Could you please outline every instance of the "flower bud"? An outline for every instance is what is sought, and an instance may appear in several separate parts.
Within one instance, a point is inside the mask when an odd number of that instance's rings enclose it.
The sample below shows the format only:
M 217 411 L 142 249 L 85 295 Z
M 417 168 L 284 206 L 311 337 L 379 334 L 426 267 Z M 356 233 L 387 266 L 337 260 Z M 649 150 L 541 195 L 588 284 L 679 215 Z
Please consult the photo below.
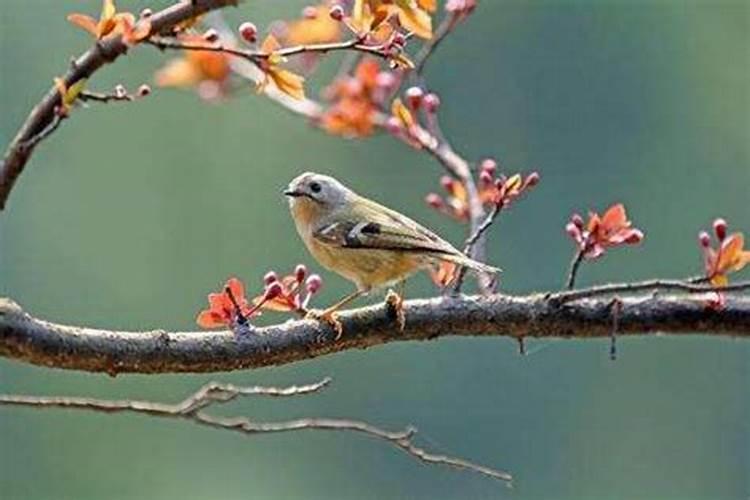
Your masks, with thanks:
M 539 182 L 540 180 L 540 176 L 538 172 L 534 171 L 527 176 L 524 183 L 524 187 L 532 187 L 536 186 Z
M 493 177 L 492 175 L 489 171 L 485 170 L 481 170 L 479 178 L 480 182 L 484 185 L 491 185 L 493 182 Z
M 114 94 L 116 98 L 125 98 L 127 95 L 127 89 L 121 84 L 117 84 L 114 88 Z
M 440 179 L 440 183 L 444 190 L 451 194 L 453 194 L 453 193 L 455 189 L 455 180 L 449 176 L 442 176 Z
M 305 265 L 303 264 L 298 264 L 295 269 L 295 276 L 296 280 L 300 283 L 304 280 L 307 274 L 307 269 Z
M 283 293 L 283 289 L 282 285 L 278 281 L 274 281 L 274 282 L 268 285 L 265 290 L 264 297 L 265 300 L 272 300 L 278 297 Z
M 311 20 L 316 19 L 318 14 L 317 9 L 315 6 L 305 6 L 302 12 L 302 16 L 306 19 Z
M 338 4 L 334 4 L 330 9 L 329 12 L 329 16 L 333 19 L 337 21 L 342 21 L 344 18 L 344 10 L 342 6 Z
M 308 293 L 312 295 L 316 293 L 321 289 L 322 285 L 322 278 L 317 274 L 312 274 L 307 278 L 306 285 L 306 289 Z
M 441 103 L 440 99 L 438 95 L 434 93 L 428 93 L 423 100 L 424 109 L 429 113 L 436 113 Z
M 624 241 L 625 243 L 630 244 L 637 244 L 641 242 L 643 240 L 644 236 L 643 232 L 637 229 L 634 230 L 630 232 L 630 233 Z
M 434 209 L 442 209 L 445 205 L 444 200 L 438 194 L 434 193 L 429 193 L 425 198 L 425 202 Z
M 480 164 L 480 171 L 487 171 L 491 176 L 495 175 L 497 168 L 497 163 L 494 159 L 490 158 L 485 158 Z
M 276 273 L 273 271 L 268 271 L 264 276 L 263 281 L 266 286 L 278 281 L 278 277 Z
M 405 98 L 409 107 L 413 110 L 418 110 L 421 104 L 424 94 L 423 90 L 421 88 L 414 86 L 408 88 L 405 92 Z
M 383 89 L 383 90 L 390 91 L 394 89 L 397 83 L 396 78 L 392 72 L 386 71 L 380 71 L 377 75 L 375 80 L 376 86 Z
M 717 218 L 713 224 L 713 228 L 716 236 L 720 243 L 722 241 L 726 238 L 727 230 L 727 223 L 725 219 L 721 218 Z
M 209 42 L 215 42 L 219 40 L 219 35 L 218 31 L 212 28 L 207 30 L 203 33 L 203 39 Z
M 385 126 L 386 130 L 393 135 L 398 136 L 401 134 L 402 130 L 401 121 L 400 123 L 399 119 L 393 116 L 389 116 L 386 121 Z
M 711 243 L 711 239 L 709 234 L 705 231 L 701 231 L 698 236 L 699 244 L 704 248 L 709 248 Z
M 577 227 L 579 229 L 583 229 L 584 225 L 584 223 L 583 219 L 579 214 L 575 213 L 570 218 L 571 223 Z
M 569 222 L 565 227 L 566 232 L 570 237 L 576 241 L 580 241 L 582 236 L 580 228 L 572 222 Z
M 239 27 L 239 33 L 243 40 L 249 43 L 254 43 L 257 39 L 257 28 L 255 24 L 251 22 L 243 22 Z
M 141 19 L 146 19 L 150 18 L 153 14 L 153 10 L 149 8 L 145 8 L 141 10 L 139 15 Z
M 406 44 L 406 40 L 405 36 L 401 33 L 399 32 L 395 32 L 391 40 L 391 44 L 397 46 L 402 47 Z
M 144 97 L 148 96 L 151 92 L 151 87 L 147 84 L 144 84 L 140 85 L 137 91 L 138 98 L 139 97 Z

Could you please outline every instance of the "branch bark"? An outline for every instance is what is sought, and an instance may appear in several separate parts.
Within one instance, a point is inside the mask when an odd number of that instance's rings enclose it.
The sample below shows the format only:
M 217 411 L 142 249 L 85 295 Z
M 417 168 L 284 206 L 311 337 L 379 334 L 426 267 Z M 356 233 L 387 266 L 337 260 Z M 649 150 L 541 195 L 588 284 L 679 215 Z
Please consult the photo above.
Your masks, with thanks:
M 127 373 L 216 372 L 286 364 L 352 349 L 363 349 L 396 341 L 428 340 L 446 336 L 468 336 L 526 338 L 610 338 L 612 330 L 611 300 L 606 296 L 611 290 L 622 291 L 622 286 L 610 286 L 583 299 L 557 294 L 467 296 L 411 300 L 404 303 L 406 326 L 401 333 L 383 304 L 346 311 L 340 314 L 344 335 L 335 341 L 336 333 L 326 324 L 308 320 L 293 321 L 255 329 L 250 334 L 236 335 L 230 331 L 206 332 L 169 332 L 162 330 L 131 332 L 114 331 L 56 324 L 32 317 L 9 299 L 0 299 L 0 356 L 43 366 L 116 374 Z M 705 296 L 686 293 L 663 295 L 656 293 L 621 297 L 622 305 L 618 315 L 618 336 L 655 334 L 659 333 L 719 335 L 750 338 L 750 296 L 727 297 L 725 308 L 717 312 L 706 305 Z M 660 287 L 654 285 L 649 289 L 659 291 Z
M 36 138 L 44 134 L 42 138 L 50 134 L 44 132 L 55 122 L 57 114 L 54 109 L 61 105 L 60 95 L 56 87 L 52 86 L 38 104 L 33 108 L 6 151 L 0 169 L 0 210 L 4 209 L 11 190 L 39 142 Z M 98 41 L 87 51 L 73 61 L 70 68 L 63 78 L 67 89 L 80 80 L 88 78 L 103 66 L 114 61 L 127 52 L 128 47 L 120 35 L 114 35 Z M 168 7 L 155 13 L 149 18 L 151 23 L 151 35 L 158 34 L 169 30 L 181 22 L 209 11 L 237 4 L 238 0 L 193 0 L 188 2 L 179 1 Z

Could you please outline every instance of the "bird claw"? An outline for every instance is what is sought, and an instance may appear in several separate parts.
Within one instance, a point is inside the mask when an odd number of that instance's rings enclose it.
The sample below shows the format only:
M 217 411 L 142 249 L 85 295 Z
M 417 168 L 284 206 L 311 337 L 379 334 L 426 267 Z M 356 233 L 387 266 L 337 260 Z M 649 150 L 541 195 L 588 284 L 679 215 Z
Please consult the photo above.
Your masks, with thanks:
M 336 333 L 335 340 L 339 340 L 343 333 L 343 326 L 341 322 L 338 318 L 338 314 L 334 311 L 322 311 L 313 309 L 308 311 L 304 319 L 310 319 L 321 322 L 327 323 Z
M 388 315 L 396 320 L 400 331 L 404 331 L 406 319 L 403 306 L 404 298 L 393 290 L 389 290 L 385 299 L 385 304 Z

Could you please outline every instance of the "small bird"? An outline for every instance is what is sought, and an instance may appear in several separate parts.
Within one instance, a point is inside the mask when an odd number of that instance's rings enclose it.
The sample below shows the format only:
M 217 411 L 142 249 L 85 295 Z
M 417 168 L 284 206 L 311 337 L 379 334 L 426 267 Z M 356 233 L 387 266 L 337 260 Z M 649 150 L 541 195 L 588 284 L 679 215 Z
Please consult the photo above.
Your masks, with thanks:
M 435 266 L 444 261 L 454 263 L 482 273 L 497 274 L 501 270 L 469 258 L 443 239 L 406 216 L 359 195 L 332 177 L 307 171 L 292 180 L 283 194 L 289 197 L 290 210 L 298 232 L 311 254 L 321 265 L 355 283 L 357 290 L 320 313 L 311 313 L 312 317 L 326 321 L 336 328 L 339 338 L 341 334 L 341 325 L 335 314 L 339 308 L 372 290 L 402 282 L 417 271 Z M 402 298 L 391 291 L 386 302 L 397 310 L 400 325 L 403 329 Z

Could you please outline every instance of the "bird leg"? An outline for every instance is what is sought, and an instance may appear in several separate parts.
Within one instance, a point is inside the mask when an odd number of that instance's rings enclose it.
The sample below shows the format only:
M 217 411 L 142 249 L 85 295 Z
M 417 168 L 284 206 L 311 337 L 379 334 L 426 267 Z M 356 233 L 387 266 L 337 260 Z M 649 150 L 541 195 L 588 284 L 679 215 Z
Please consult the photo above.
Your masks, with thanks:
M 385 303 L 388 314 L 395 319 L 399 327 L 399 331 L 403 331 L 405 327 L 405 323 L 406 319 L 403 307 L 404 297 L 404 281 L 402 281 L 397 285 L 398 293 L 392 289 L 389 289 L 386 295 Z
M 306 316 L 306 319 L 312 319 L 328 323 L 336 332 L 335 340 L 338 340 L 341 336 L 343 332 L 343 327 L 340 321 L 337 317 L 337 311 L 348 303 L 367 293 L 367 290 L 358 290 L 348 295 L 331 306 L 322 311 L 316 310 L 309 310 Z

